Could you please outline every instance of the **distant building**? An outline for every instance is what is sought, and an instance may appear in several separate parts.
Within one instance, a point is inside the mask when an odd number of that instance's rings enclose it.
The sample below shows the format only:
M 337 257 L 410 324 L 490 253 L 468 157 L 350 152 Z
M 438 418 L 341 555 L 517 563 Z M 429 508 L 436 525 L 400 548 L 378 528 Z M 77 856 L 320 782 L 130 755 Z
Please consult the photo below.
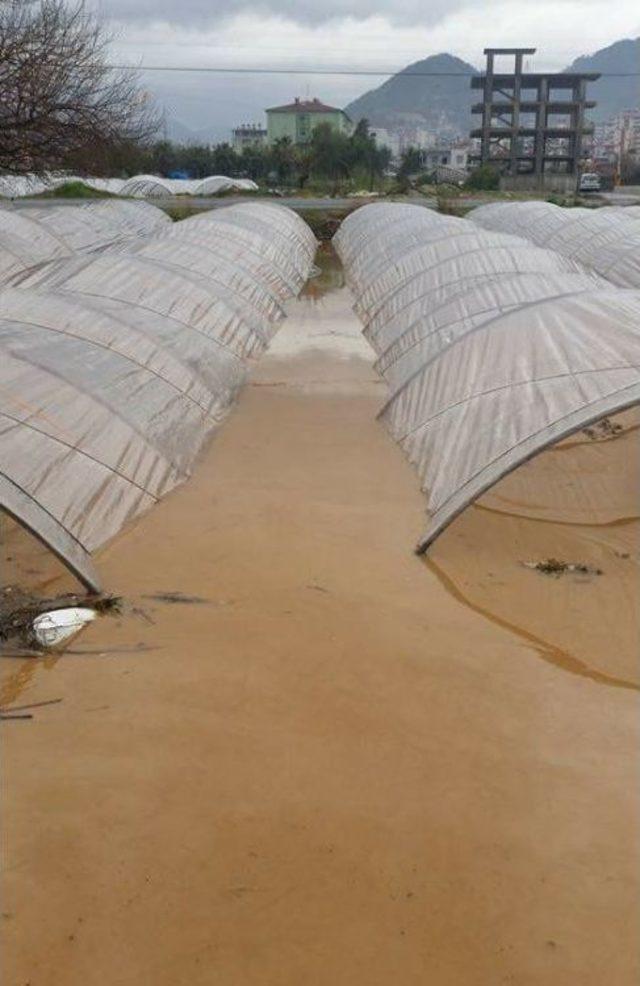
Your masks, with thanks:
M 615 164 L 619 158 L 618 142 L 616 138 L 616 132 L 615 121 L 610 119 L 595 124 L 592 138 L 588 143 L 588 150 L 590 161 L 606 164 Z
M 437 137 L 435 131 L 418 127 L 415 131 L 415 146 L 416 146 L 422 149 L 427 149 L 436 146 L 437 142 Z
M 466 179 L 471 145 L 469 141 L 464 142 L 460 141 L 456 144 L 448 145 L 441 145 L 426 149 L 422 149 L 421 156 L 424 169 L 435 174 L 437 181 L 450 182 L 459 182 Z
M 631 154 L 640 158 L 640 109 L 628 109 L 620 112 L 616 117 L 614 121 L 616 143 L 619 148 L 620 155 Z
M 242 151 L 244 147 L 261 146 L 267 142 L 267 130 L 258 124 L 241 124 L 232 131 L 233 139 L 233 146 L 236 151 Z
M 378 146 L 388 148 L 391 152 L 394 158 L 400 157 L 400 138 L 398 134 L 385 128 L 370 127 L 370 134 L 375 137 L 376 142 Z
M 294 144 L 303 144 L 309 141 L 314 130 L 319 124 L 327 123 L 335 129 L 346 134 L 351 133 L 353 127 L 350 119 L 342 109 L 329 106 L 317 99 L 303 100 L 296 98 L 292 104 L 267 109 L 267 142 L 272 143 L 281 138 L 288 137 Z
M 586 97 L 587 82 L 598 80 L 600 73 L 533 73 L 523 70 L 524 56 L 535 53 L 536 48 L 486 48 L 487 64 L 485 73 L 471 78 L 471 88 L 483 90 L 483 100 L 472 106 L 472 113 L 481 115 L 481 125 L 471 131 L 471 136 L 479 140 L 479 152 L 475 159 L 478 164 L 492 164 L 502 175 L 501 187 L 539 187 L 575 189 L 583 158 L 583 142 L 593 134 L 593 125 L 586 122 L 585 111 L 597 105 Z M 497 56 L 512 56 L 515 60 L 515 70 L 511 72 L 497 71 L 494 62 Z

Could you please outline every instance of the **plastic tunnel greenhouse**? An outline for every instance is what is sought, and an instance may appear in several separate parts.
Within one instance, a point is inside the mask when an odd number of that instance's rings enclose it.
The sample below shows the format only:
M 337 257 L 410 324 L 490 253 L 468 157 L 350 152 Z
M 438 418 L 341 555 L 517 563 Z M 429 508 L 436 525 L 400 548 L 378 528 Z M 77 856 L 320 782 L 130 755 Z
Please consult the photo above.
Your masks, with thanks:
M 261 353 L 283 314 L 282 302 L 298 292 L 310 272 L 316 245 L 312 232 L 298 216 L 281 206 L 250 204 L 205 214 L 98 253 L 66 255 L 14 275 L 1 291 L 0 343 L 3 355 L 0 370 L 0 506 L 49 546 L 88 587 L 100 588 L 90 553 L 188 476 L 202 443 L 223 417 L 243 379 L 247 359 Z
M 74 253 L 102 249 L 111 244 L 160 231 L 163 227 L 172 225 L 168 216 L 161 210 L 145 202 L 107 201 L 76 206 L 32 207 L 26 209 L 0 208 L 0 283 L 5 283 L 20 271 L 57 259 L 70 256 Z
M 469 219 L 484 229 L 522 236 L 536 244 L 558 252 L 594 270 L 618 286 L 630 288 L 640 288 L 640 209 L 632 207 L 564 208 L 545 202 L 531 201 L 527 202 L 493 203 L 478 207 L 469 214 Z
M 501 232 L 488 231 L 469 221 L 440 215 L 418 206 L 378 204 L 363 207 L 345 220 L 335 238 L 367 337 L 378 353 L 377 368 L 387 381 L 392 392 L 380 415 L 415 466 L 428 497 L 430 523 L 418 550 L 425 550 L 462 510 L 509 472 L 548 446 L 601 418 L 640 403 L 640 291 L 622 289 L 568 257 Z
M 0 176 L 0 198 L 20 198 L 48 192 L 62 185 L 80 183 L 88 187 L 113 195 L 138 198 L 155 198 L 182 195 L 209 196 L 232 190 L 242 192 L 258 190 L 258 186 L 253 180 L 246 178 L 233 178 L 221 175 L 213 175 L 197 179 L 172 179 L 153 175 L 139 174 L 128 179 L 114 178 L 99 178 L 83 175 L 58 174 L 43 175 Z
M 243 191 L 256 191 L 258 187 L 255 182 L 249 179 L 236 179 L 223 176 L 209 176 L 203 179 L 172 179 L 149 175 L 138 175 L 126 181 L 118 192 L 119 195 L 146 198 L 157 198 L 178 195 L 207 196 L 230 190 Z

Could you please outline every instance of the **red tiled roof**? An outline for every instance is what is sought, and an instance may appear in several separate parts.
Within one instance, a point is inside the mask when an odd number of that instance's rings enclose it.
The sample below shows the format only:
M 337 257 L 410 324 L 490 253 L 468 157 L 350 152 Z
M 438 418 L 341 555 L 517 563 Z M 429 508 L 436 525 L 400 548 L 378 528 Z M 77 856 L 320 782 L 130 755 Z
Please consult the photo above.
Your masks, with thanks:
M 313 113 L 329 113 L 344 112 L 339 108 L 333 107 L 323 103 L 319 99 L 305 100 L 296 99 L 293 103 L 267 109 L 266 112 L 290 112 Z

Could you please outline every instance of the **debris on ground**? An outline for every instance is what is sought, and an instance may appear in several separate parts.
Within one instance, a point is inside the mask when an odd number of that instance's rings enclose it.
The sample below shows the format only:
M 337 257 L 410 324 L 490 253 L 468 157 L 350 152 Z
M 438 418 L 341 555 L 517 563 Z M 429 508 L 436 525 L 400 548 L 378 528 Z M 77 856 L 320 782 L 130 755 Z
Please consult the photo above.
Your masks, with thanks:
M 566 573 L 574 573 L 588 575 L 603 575 L 602 569 L 592 567 L 580 562 L 565 562 L 552 557 L 545 560 L 537 561 L 528 561 L 522 562 L 523 566 L 527 568 L 532 569 L 547 575 L 559 576 Z
M 171 591 L 167 592 L 160 592 L 153 594 L 145 595 L 143 598 L 162 602 L 180 604 L 207 604 L 212 601 L 201 597 L 184 594 L 178 591 Z
M 96 618 L 95 610 L 85 607 L 68 607 L 48 611 L 40 614 L 34 618 L 32 628 L 36 641 L 43 646 L 49 648 L 58 646 L 78 633 L 83 627 Z
M 3 708 L 0 708 L 0 711 L 4 713 L 23 712 L 28 710 L 30 711 L 34 709 L 61 703 L 64 699 L 60 697 L 60 698 L 51 699 L 42 701 Z
M 25 656 L 37 655 L 53 644 L 63 642 L 97 614 L 115 614 L 121 611 L 122 601 L 119 597 L 94 594 L 81 595 L 70 593 L 51 598 L 38 597 L 14 585 L 0 587 L 0 641 L 8 646 L 7 654 L 20 649 Z
M 34 718 L 32 710 L 59 703 L 63 701 L 62 697 L 38 702 L 14 706 L 0 707 L 0 721 L 11 720 L 25 720 Z
M 607 417 L 596 423 L 595 425 L 584 428 L 583 433 L 592 440 L 604 440 L 616 436 L 625 430 L 619 422 L 613 422 Z

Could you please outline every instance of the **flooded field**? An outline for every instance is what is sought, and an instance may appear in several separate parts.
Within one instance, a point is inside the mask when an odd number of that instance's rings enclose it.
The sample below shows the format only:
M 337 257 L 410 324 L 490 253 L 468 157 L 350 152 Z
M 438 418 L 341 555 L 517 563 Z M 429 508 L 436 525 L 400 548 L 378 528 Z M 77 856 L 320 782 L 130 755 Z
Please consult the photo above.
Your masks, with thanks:
M 5 979 L 16 986 L 177 986 L 300 986 L 486 986 L 508 982 L 524 986 L 630 986 L 637 981 L 635 833 L 639 819 L 637 786 L 640 418 L 630 412 L 564 442 L 521 467 L 460 516 L 422 559 L 411 552 L 425 527 L 425 504 L 413 471 L 375 417 L 386 396 L 335 260 L 326 252 L 320 277 L 310 281 L 191 479 L 96 556 L 107 588 L 123 598 L 122 614 L 100 618 L 59 657 L 1 659 L 3 708 L 62 699 L 34 711 L 34 719 L 4 723 L 4 876 Z M 2 580 L 58 594 L 74 585 L 39 546 L 3 519 Z

